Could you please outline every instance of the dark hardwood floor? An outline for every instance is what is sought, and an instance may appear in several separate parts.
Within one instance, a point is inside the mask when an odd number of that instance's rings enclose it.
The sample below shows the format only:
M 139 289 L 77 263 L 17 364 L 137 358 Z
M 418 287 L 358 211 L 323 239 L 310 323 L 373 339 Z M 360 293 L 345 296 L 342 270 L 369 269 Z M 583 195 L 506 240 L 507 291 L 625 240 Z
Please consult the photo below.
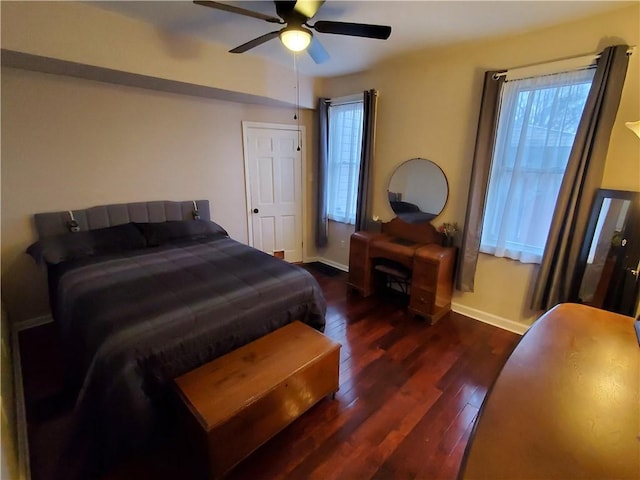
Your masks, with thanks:
M 328 304 L 326 334 L 341 343 L 340 389 L 334 400 L 324 399 L 243 462 L 228 477 L 233 479 L 454 479 L 458 473 L 463 453 L 479 409 L 487 391 L 520 337 L 514 334 L 453 313 L 448 314 L 432 327 L 405 312 L 402 299 L 390 294 L 364 299 L 347 291 L 345 274 L 331 275 L 310 269 L 322 287 Z M 51 324 L 20 333 L 20 343 L 28 421 L 32 480 L 47 480 L 53 476 L 56 458 L 67 428 L 72 406 L 61 396 L 62 372 L 59 347 Z M 106 477 L 111 480 L 136 479 L 179 479 L 192 477 L 186 439 L 177 434 L 155 450 L 134 460 Z

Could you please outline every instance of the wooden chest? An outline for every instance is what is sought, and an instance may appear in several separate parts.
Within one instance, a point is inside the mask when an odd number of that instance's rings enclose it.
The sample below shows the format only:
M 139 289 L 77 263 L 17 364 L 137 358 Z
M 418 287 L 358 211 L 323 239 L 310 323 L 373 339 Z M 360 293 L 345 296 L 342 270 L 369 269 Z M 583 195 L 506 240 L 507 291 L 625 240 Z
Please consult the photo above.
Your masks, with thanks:
M 183 400 L 197 421 L 201 445 L 206 448 L 211 478 L 220 478 L 242 460 L 324 397 L 338 390 L 339 350 L 341 345 L 301 322 L 294 322 L 251 343 L 190 372 L 176 379 L 178 390 Z

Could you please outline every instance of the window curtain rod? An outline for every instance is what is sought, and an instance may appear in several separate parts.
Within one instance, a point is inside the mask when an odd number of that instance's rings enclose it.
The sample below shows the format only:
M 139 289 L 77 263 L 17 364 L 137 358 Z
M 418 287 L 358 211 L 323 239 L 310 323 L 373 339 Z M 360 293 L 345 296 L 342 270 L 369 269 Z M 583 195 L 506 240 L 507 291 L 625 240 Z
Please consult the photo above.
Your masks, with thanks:
M 356 94 L 330 99 L 328 101 L 330 105 L 344 105 L 356 103 L 361 103 L 364 97 L 362 93 L 358 93 L 360 94 Z
M 538 76 L 549 75 L 567 71 L 589 68 L 595 66 L 595 61 L 601 57 L 601 53 L 596 54 L 591 54 L 580 56 L 549 62 L 510 69 L 494 74 L 493 78 L 496 79 L 504 76 L 506 81 L 516 80 Z M 636 47 L 632 46 L 627 51 L 628 56 L 633 54 Z

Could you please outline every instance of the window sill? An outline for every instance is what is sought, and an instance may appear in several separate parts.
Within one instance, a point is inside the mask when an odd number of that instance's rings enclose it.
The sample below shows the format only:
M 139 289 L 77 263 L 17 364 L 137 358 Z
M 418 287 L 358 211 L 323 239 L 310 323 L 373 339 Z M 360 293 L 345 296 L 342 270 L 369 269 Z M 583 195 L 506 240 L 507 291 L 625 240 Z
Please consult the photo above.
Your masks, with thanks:
M 355 226 L 355 222 L 351 223 L 352 222 L 345 222 L 337 220 L 336 220 L 329 218 L 329 222 L 342 224 L 344 225 L 348 225 Z
M 505 249 L 504 254 L 498 255 L 495 253 L 496 247 L 481 246 L 479 252 L 482 254 L 514 261 L 525 264 L 540 264 L 542 259 L 542 254 L 534 253 L 512 249 Z

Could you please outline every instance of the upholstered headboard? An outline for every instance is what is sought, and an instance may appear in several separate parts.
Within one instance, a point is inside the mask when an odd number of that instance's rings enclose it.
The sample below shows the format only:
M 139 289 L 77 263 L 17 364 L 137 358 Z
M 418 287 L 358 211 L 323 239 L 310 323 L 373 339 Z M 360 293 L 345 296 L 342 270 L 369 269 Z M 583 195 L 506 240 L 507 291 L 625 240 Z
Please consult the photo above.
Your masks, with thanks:
M 97 206 L 81 210 L 66 211 L 34 214 L 34 218 L 37 231 L 40 238 L 69 232 L 69 222 L 75 219 L 80 231 L 91 230 L 133 222 L 144 223 L 156 223 L 179 220 L 193 220 L 195 210 L 200 219 L 210 220 L 209 200 L 189 200 L 187 201 L 155 201 Z

